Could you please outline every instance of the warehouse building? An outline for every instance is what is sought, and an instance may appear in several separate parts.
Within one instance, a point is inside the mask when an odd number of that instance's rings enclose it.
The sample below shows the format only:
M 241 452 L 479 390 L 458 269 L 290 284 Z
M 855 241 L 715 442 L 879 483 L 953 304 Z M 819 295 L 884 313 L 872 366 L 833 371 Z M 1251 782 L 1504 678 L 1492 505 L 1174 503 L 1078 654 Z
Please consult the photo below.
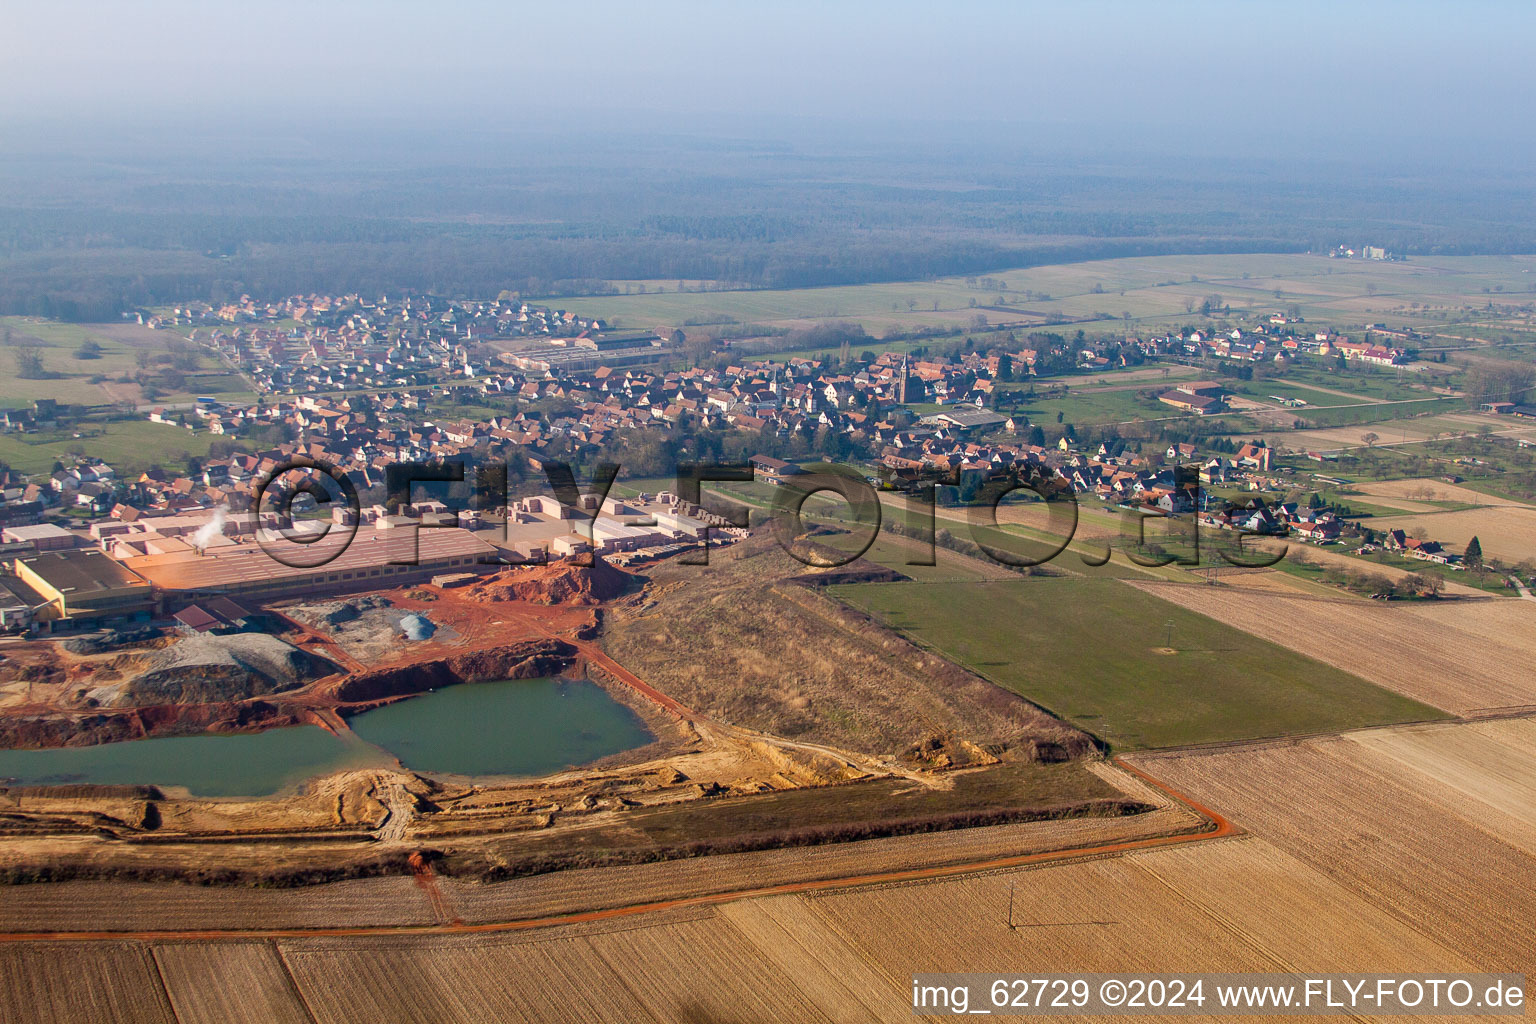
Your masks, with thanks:
M 360 530 L 340 554 L 324 565 L 309 567 L 286 565 L 251 540 L 210 548 L 200 554 L 196 549 L 131 557 L 122 564 L 151 582 L 172 607 L 219 595 L 241 598 L 270 598 L 384 588 L 430 580 L 432 576 L 447 572 L 491 571 L 497 568 L 498 549 L 457 528 L 408 530 Z
M 156 603 L 151 585 L 145 578 L 95 548 L 77 548 L 42 552 L 17 559 L 11 564 L 11 571 L 24 588 L 37 596 L 37 603 L 30 614 L 34 627 L 50 631 L 75 628 L 94 628 L 148 621 Z
M 28 544 L 37 551 L 59 550 L 73 548 L 79 544 L 75 534 L 54 524 L 38 524 L 34 525 L 4 527 L 0 532 L 0 541 L 9 544 Z

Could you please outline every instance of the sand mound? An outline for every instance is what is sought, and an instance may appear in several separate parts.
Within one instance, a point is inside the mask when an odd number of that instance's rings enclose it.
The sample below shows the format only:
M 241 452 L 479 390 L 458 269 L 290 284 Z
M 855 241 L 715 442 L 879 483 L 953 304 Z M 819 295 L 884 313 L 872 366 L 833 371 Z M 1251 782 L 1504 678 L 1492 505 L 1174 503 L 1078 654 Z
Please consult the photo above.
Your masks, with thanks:
M 612 566 L 598 557 L 594 557 L 592 566 L 574 565 L 565 561 L 543 566 L 509 568 L 468 588 L 467 594 L 472 600 L 492 602 L 505 601 L 522 601 L 545 605 L 562 604 L 593 605 L 619 597 L 634 585 L 638 577 Z

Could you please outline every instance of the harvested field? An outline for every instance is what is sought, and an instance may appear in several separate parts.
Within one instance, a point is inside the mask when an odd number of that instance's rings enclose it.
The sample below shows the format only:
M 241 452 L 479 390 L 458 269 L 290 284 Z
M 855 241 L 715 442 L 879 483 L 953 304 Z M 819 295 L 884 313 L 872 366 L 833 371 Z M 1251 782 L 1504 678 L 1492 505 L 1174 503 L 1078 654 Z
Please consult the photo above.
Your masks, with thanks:
M 1473 970 L 1478 963 L 1435 939 L 1433 923 L 1418 927 L 1260 837 L 1142 852 L 1126 858 L 811 897 L 807 903 L 887 974 L 898 979 L 915 971 L 1013 971 L 1021 960 L 1047 971 L 1150 971 L 1217 970 L 1290 971 Z M 1015 887 L 1014 930 L 1008 929 L 1005 918 L 1010 883 Z M 925 925 L 932 921 L 956 922 L 956 927 L 935 929 Z
M 76 1024 L 99 1021 L 175 1024 L 176 1018 L 161 985 L 149 948 L 134 943 L 64 944 L 40 943 L 0 948 L 0 1020 L 44 1024 Z
M 1191 610 L 1219 619 L 1229 626 L 1279 644 L 1414 699 L 1457 714 L 1536 704 L 1536 676 L 1513 667 L 1529 664 L 1536 651 L 1536 602 L 1491 599 L 1404 603 L 1367 602 L 1350 598 L 1329 599 L 1229 586 L 1188 585 L 1146 581 L 1131 584 Z
M 813 899 L 813 905 L 841 934 L 854 936 L 868 957 L 894 978 L 911 972 L 915 963 L 932 972 L 1014 972 L 1021 961 L 1040 971 L 1266 970 L 1264 958 L 1169 889 L 1148 879 L 1131 858 L 1118 858 L 1026 871 L 833 894 Z M 1009 928 L 1006 915 L 1010 879 L 1015 885 L 1015 930 Z
M 1343 887 L 1313 867 L 1260 837 L 1241 841 L 1208 844 L 1197 848 L 1160 850 L 1133 859 L 1135 864 L 1163 885 L 1203 910 L 1211 920 L 1242 935 L 1247 943 L 1267 952 L 1275 966 L 1268 970 L 1338 972 L 1478 970 L 1478 964 L 1437 939 L 1433 928 L 1419 929 L 1401 919 L 1393 910 Z
M 678 1021 L 734 1020 L 808 1022 L 879 1019 L 866 1011 L 851 1017 L 827 1014 L 817 1005 L 823 994 L 763 956 L 759 947 L 724 917 L 699 911 L 667 915 L 661 927 L 581 926 L 531 936 L 378 940 L 344 943 L 325 940 L 283 942 L 282 953 L 321 1024 L 377 1020 L 421 1022 Z
M 1238 823 L 1368 902 L 1387 909 L 1487 971 L 1530 971 L 1536 944 L 1536 917 L 1531 912 L 1530 878 L 1536 877 L 1536 856 L 1498 835 L 1490 828 L 1490 803 L 1464 795 L 1451 799 L 1422 791 L 1425 775 L 1347 736 L 1252 749 L 1153 756 L 1140 762 L 1150 772 L 1219 807 Z M 1504 746 L 1502 752 L 1518 761 L 1522 774 L 1536 770 L 1536 748 Z M 1470 726 L 1456 724 L 1434 730 L 1442 742 Z M 1488 773 L 1475 788 L 1500 786 L 1497 775 Z M 1467 775 L 1462 775 L 1461 792 L 1468 792 Z
M 901 869 L 932 867 L 1201 830 L 1205 826 L 1197 817 L 1158 794 L 1150 797 L 1121 771 L 1105 769 L 1131 796 L 1160 805 L 1157 810 L 1129 817 L 1069 819 L 994 826 L 829 845 L 712 856 L 692 860 L 567 871 L 492 884 L 441 878 L 438 883 L 465 921 L 501 920 L 574 912 L 601 906 L 617 891 L 634 901 L 666 900 L 775 883 L 797 883 Z
M 861 957 L 855 946 L 828 928 L 809 900 L 796 896 L 779 896 L 756 900 L 744 900 L 722 906 L 717 913 L 754 946 L 753 952 L 799 984 L 835 1021 L 883 1020 L 885 1010 L 906 997 L 903 982 L 883 975 Z
M 1406 441 L 1420 442 L 1444 433 L 1469 432 L 1468 428 L 1446 423 L 1437 417 L 1408 418 L 1331 427 L 1325 426 L 1272 434 L 1270 442 L 1281 452 L 1329 451 L 1350 448 L 1366 448 L 1366 435 L 1376 435 L 1382 444 Z M 1402 407 L 1405 411 L 1425 408 L 1411 405 Z
M 179 1024 L 308 1024 L 312 1019 L 291 982 L 273 944 L 263 942 L 205 944 L 167 944 L 154 947 L 155 960 Z
M 298 986 L 313 1010 L 317 1024 L 352 1024 L 359 1021 L 434 1022 L 645 1021 L 654 1019 L 624 985 L 618 984 L 606 962 L 582 938 L 515 942 L 484 940 L 367 941 L 350 945 L 321 940 L 284 943 L 281 950 Z
M 1443 511 L 1417 515 L 1378 516 L 1361 520 L 1361 525 L 1380 531 L 1401 529 L 1410 532 L 1422 529 L 1427 538 L 1439 542 L 1452 553 L 1461 553 L 1473 536 L 1478 537 L 1485 557 L 1510 565 L 1536 560 L 1536 508 L 1524 505 L 1507 504 L 1493 507 L 1456 511 Z
M 498 935 L 280 939 L 268 947 L 256 943 L 152 944 L 178 1017 L 174 1018 L 143 948 L 115 945 L 36 944 L 0 951 L 6 997 L 40 1020 L 88 1019 L 97 1006 L 112 1019 L 198 1021 L 205 1006 L 183 1000 L 184 987 L 208 978 L 237 979 L 241 991 L 280 1021 L 300 1000 L 318 1024 L 373 1020 L 412 1022 L 657 1021 L 896 1021 L 910 1017 L 909 977 L 918 971 L 1040 971 L 1532 972 L 1536 937 L 1528 886 L 1536 861 L 1499 828 L 1530 810 L 1498 795 L 1510 784 L 1529 787 L 1536 778 L 1536 720 L 1404 727 L 1259 747 L 1147 755 L 1137 760 L 1154 775 L 1231 815 L 1250 836 L 1142 851 L 1126 856 L 815 894 L 792 894 Z M 38 1003 L 20 1003 L 13 994 L 24 977 Z M 685 866 L 695 892 L 707 862 Z M 456 906 L 470 890 L 455 886 Z
M 435 919 L 425 898 L 409 876 L 351 880 L 295 889 L 215 888 L 177 883 L 85 881 L 0 886 L 0 931 L 177 929 L 192 930 L 220 928 L 239 921 L 261 922 L 264 926 L 314 928 L 348 924 L 432 923 Z
M 580 1020 L 593 991 L 634 998 L 622 1020 L 900 1020 L 909 1016 L 908 978 L 916 971 L 1016 971 L 1021 961 L 1045 971 L 1107 970 L 1397 971 L 1490 970 L 1494 965 L 1437 937 L 1441 917 L 1414 918 L 1261 837 L 1143 852 L 1129 857 L 808 896 L 786 895 L 664 914 L 654 920 L 568 927 L 551 932 L 495 939 L 283 942 L 283 949 L 311 1003 L 342 985 L 348 1011 L 363 1020 L 395 992 L 409 1010 L 388 1020 L 526 1020 L 528 995 L 544 1000 L 544 1020 Z M 521 993 L 493 1001 L 498 976 L 520 978 Z M 447 997 L 443 979 L 450 964 L 463 989 Z M 374 963 L 400 964 L 396 979 L 361 959 L 366 953 Z M 1010 884 L 1015 890 L 1014 929 L 1006 919 Z M 348 1019 L 335 1009 L 323 1011 L 320 1021 Z
M 1438 501 L 1497 506 L 1518 504 L 1507 499 L 1496 497 L 1465 487 L 1434 478 L 1408 478 L 1396 480 L 1361 482 L 1351 485 L 1350 490 L 1375 497 L 1388 498 L 1397 498 L 1418 502 Z
M 1246 591 L 1254 591 L 1292 596 L 1301 595 L 1319 596 L 1334 599 L 1343 597 L 1338 590 L 1317 582 L 1270 569 L 1236 570 L 1216 566 L 1211 570 L 1218 585 L 1234 587 Z M 1194 570 L 1196 575 L 1206 576 L 1206 570 Z
M 742 1020 L 796 1024 L 835 1020 L 819 1010 L 814 994 L 802 988 L 803 978 L 796 978 L 762 957 L 755 945 L 718 914 L 711 919 L 682 922 L 664 930 L 616 930 L 591 937 L 588 941 L 611 969 L 624 972 L 628 986 L 654 1015 L 660 1019 Z M 658 969 L 631 971 L 632 965 L 642 962 L 654 964 Z
M 1526 719 L 1493 721 L 1454 726 L 1430 726 L 1354 733 L 1345 737 L 1371 754 L 1358 760 L 1391 778 L 1413 781 L 1421 795 L 1453 814 L 1472 806 L 1480 808 L 1478 816 L 1485 829 L 1536 856 L 1536 757 L 1536 721 Z

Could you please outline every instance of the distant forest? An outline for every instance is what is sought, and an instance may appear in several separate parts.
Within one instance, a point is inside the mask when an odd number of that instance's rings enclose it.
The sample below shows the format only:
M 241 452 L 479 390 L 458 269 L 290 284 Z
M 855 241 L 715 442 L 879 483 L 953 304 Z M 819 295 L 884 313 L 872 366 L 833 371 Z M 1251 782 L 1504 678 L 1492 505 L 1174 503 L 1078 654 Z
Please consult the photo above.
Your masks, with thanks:
M 673 139 L 636 144 L 502 138 L 454 161 L 454 145 L 428 141 L 336 146 L 330 155 L 278 156 L 226 144 L 128 157 L 110 150 L 67 157 L 35 153 L 0 165 L 0 311 L 88 321 L 114 319 L 124 309 L 195 299 L 218 302 L 248 293 L 260 300 L 307 292 L 428 293 L 457 297 L 490 296 L 505 290 L 545 297 L 601 292 L 605 280 L 713 280 L 751 288 L 803 287 L 976 274 L 1008 267 L 1133 255 L 1314 250 L 1369 243 L 1407 254 L 1536 252 L 1536 192 L 1524 180 L 1481 184 L 1430 175 L 1353 170 L 1338 165 L 1200 156 L 1125 166 L 1107 162 L 1008 160 L 967 150 L 807 155 L 782 146 Z

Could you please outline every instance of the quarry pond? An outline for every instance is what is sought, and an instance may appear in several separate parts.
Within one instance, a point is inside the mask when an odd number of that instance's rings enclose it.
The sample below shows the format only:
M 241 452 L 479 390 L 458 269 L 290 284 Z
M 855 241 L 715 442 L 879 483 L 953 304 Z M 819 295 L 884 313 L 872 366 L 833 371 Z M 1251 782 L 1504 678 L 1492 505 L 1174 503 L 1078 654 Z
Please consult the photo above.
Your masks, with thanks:
M 349 719 L 354 735 L 338 737 L 316 726 L 297 726 L 247 733 L 157 738 L 88 746 L 29 750 L 0 750 L 0 781 L 15 785 L 104 784 L 145 784 L 186 788 L 192 795 L 210 797 L 267 796 L 324 774 L 356 768 L 402 766 L 413 771 L 474 776 L 536 776 L 579 765 L 646 744 L 653 738 L 636 714 L 589 680 L 541 678 L 458 684 L 371 710 Z

